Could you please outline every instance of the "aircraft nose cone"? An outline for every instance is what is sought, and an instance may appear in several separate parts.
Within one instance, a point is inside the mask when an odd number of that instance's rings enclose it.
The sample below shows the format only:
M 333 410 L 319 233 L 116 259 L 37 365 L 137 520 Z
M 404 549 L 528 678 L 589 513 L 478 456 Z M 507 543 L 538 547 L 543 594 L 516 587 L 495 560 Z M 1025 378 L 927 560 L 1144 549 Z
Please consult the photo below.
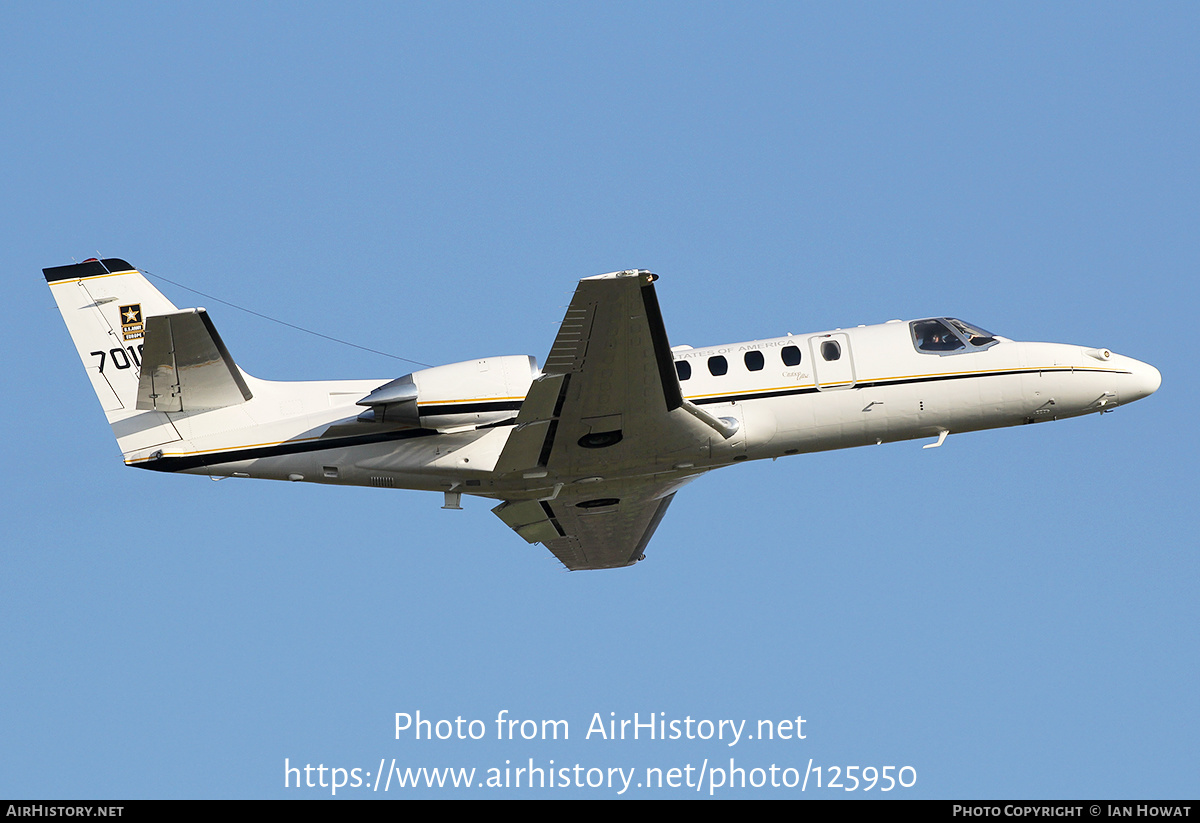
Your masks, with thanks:
M 1161 384 L 1161 374 L 1158 369 L 1151 365 L 1138 361 L 1133 361 L 1131 365 L 1130 391 L 1122 394 L 1128 394 L 1128 398 L 1122 397 L 1122 402 L 1129 402 L 1146 397 L 1156 392 Z

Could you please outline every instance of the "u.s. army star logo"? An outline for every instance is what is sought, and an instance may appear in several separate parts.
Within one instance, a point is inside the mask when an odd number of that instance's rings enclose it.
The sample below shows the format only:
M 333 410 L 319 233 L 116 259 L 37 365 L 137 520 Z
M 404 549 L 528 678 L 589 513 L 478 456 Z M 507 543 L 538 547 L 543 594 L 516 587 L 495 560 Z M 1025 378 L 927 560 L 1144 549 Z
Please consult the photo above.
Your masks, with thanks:
M 140 304 L 119 306 L 123 336 L 126 341 L 144 337 L 144 327 L 141 308 Z

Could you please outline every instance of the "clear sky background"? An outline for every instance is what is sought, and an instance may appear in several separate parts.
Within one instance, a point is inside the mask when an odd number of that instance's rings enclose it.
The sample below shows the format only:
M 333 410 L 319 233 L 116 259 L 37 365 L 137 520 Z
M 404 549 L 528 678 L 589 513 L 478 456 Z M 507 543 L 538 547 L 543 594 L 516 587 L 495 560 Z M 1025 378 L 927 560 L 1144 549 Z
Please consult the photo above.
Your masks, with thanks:
M 377 771 L 381 760 L 411 767 L 540 768 L 742 768 L 910 766 L 918 778 L 905 797 L 1194 797 L 1200 788 L 1196 384 L 1200 10 L 1193 4 L 241 4 L 6 4 L 0 15 L 0 221 L 12 338 L 5 360 L 0 628 L 0 797 L 329 797 L 330 789 L 284 789 L 284 763 Z M 1011 338 L 1106 346 L 1160 367 L 1162 390 L 1111 415 L 953 437 L 934 451 L 913 442 L 738 466 L 703 477 L 678 495 L 641 564 L 621 571 L 565 574 L 547 550 L 522 542 L 475 498 L 453 513 L 432 493 L 167 476 L 125 468 L 39 270 L 97 255 L 114 256 L 237 305 L 432 365 L 494 354 L 546 354 L 578 277 L 630 267 L 654 270 L 671 344 L 704 345 L 949 313 Z M 257 378 L 396 378 L 412 366 L 298 333 L 160 282 L 178 306 L 206 305 L 238 363 Z M 593 714 L 662 719 L 804 720 L 805 740 L 585 740 Z M 395 712 L 487 722 L 485 740 L 395 740 Z M 499 711 L 513 718 L 568 720 L 569 741 L 496 741 Z M 432 796 L 614 797 L 611 788 L 519 790 L 422 790 Z M 718 791 L 716 796 L 800 796 L 770 787 Z M 633 789 L 626 796 L 695 797 L 695 789 Z M 916 481 L 932 472 L 954 480 L 933 492 Z M 803 796 L 863 796 L 811 785 Z M 349 787 L 338 797 L 404 797 Z

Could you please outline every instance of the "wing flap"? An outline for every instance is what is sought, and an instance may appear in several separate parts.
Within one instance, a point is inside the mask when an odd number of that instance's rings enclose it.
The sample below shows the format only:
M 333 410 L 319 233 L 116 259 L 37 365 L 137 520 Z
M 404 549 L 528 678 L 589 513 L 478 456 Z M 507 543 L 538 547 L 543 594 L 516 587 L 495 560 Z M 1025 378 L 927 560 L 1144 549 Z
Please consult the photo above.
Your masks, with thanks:
M 531 386 L 519 411 L 515 426 L 495 468 L 499 474 L 545 467 L 557 427 L 557 423 L 570 379 L 570 374 L 543 374 Z
M 629 566 L 642 558 L 645 548 L 661 521 L 680 483 L 661 484 L 655 489 L 643 488 L 622 498 L 577 497 L 544 501 L 508 501 L 492 510 L 528 543 L 543 543 L 568 570 L 598 570 Z
M 528 542 L 532 544 L 562 537 L 564 532 L 552 522 L 552 512 L 539 501 L 531 500 L 523 501 L 507 501 L 492 509 L 495 514 Z

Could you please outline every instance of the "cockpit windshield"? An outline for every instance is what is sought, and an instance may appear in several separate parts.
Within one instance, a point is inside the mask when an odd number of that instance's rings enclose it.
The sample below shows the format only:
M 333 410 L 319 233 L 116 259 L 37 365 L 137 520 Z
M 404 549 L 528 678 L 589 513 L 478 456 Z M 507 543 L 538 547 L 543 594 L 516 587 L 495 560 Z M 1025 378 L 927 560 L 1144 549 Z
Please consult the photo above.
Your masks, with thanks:
M 989 347 L 997 342 L 996 337 L 989 332 L 960 320 L 953 318 L 933 318 L 912 322 L 910 326 L 914 343 L 918 351 L 942 355 L 978 351 Z
M 995 336 L 988 332 L 980 328 L 954 318 L 948 318 L 948 321 L 971 346 L 978 347 L 983 347 L 995 342 Z

